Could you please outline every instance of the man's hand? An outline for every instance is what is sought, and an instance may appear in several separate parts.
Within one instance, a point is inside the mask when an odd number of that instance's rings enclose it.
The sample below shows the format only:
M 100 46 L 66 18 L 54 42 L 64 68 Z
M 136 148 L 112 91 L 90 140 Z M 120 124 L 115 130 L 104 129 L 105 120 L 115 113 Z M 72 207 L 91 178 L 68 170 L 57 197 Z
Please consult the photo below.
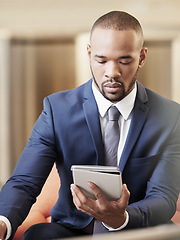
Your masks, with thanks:
M 2 221 L 0 221 L 0 239 L 4 239 L 5 235 L 6 235 L 7 229 L 6 224 Z
M 121 226 L 122 226 L 126 219 L 126 213 L 125 213 L 128 203 L 130 195 L 130 193 L 127 188 L 127 187 L 124 183 L 123 186 L 122 194 L 119 200 L 115 201 L 108 201 L 104 196 L 100 189 L 93 183 L 89 182 L 87 183 L 92 190 L 96 198 L 96 200 L 89 198 L 74 184 L 71 185 L 71 190 L 73 198 L 73 201 L 77 209 L 84 213 L 85 213 L 98 220 L 102 222 L 106 225 L 115 229 Z

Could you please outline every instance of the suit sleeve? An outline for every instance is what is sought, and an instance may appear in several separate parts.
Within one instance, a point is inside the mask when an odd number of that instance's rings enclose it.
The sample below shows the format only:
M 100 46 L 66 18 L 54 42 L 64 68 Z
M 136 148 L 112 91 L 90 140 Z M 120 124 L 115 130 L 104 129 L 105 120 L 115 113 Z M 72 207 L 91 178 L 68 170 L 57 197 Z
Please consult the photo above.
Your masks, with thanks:
M 57 153 L 55 145 L 55 138 L 53 122 L 53 116 L 51 106 L 47 97 L 44 101 L 44 109 L 42 113 L 36 123 L 33 129 L 28 143 L 19 159 L 15 169 L 12 175 L 7 182 L 3 187 L 0 194 L 0 214 L 6 217 L 10 220 L 12 227 L 12 237 L 15 232 L 17 228 L 23 221 L 26 217 L 32 205 L 36 201 L 36 197 L 40 194 L 42 187 L 48 176 L 57 157 Z
M 176 210 L 176 203 L 180 189 L 180 118 L 178 118 L 175 128 L 167 142 L 166 142 L 157 165 L 150 179 L 147 184 L 147 188 L 146 195 L 144 199 L 138 202 L 133 203 L 128 206 L 127 210 L 129 214 L 129 222 L 126 228 L 136 228 L 152 226 L 159 224 L 167 223 L 171 219 L 174 214 Z

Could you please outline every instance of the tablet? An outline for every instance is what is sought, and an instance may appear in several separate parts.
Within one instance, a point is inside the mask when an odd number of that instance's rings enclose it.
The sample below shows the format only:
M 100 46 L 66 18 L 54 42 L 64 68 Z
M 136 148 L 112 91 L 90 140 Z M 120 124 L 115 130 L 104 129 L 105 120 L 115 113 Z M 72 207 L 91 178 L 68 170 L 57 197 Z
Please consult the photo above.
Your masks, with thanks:
M 106 198 L 107 200 L 112 201 L 118 200 L 120 198 L 122 190 L 122 179 L 121 174 L 119 170 L 120 169 L 116 167 L 106 166 L 82 165 L 72 165 L 71 169 L 72 171 L 73 178 L 74 184 L 75 184 L 89 197 L 93 199 L 95 199 L 95 197 L 91 189 L 87 184 L 88 181 L 95 183 L 100 189 Z

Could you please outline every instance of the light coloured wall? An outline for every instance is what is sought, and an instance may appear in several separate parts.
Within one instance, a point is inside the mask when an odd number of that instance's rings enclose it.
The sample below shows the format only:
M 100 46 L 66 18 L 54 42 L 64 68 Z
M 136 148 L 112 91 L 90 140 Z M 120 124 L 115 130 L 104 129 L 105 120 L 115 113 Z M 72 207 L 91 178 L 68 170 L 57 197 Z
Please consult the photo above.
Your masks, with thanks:
M 87 44 L 89 44 L 89 39 L 90 35 L 89 32 L 85 32 L 78 35 L 75 40 L 75 64 L 76 82 L 75 81 L 76 86 L 78 86 L 84 83 L 89 79 L 91 78 L 91 73 L 89 65 L 89 61 L 87 53 Z
M 170 40 L 153 40 L 149 41 L 146 41 L 144 45 L 148 48 L 148 53 L 146 62 L 142 69 L 140 69 L 138 77 L 138 80 L 145 86 L 150 89 L 167 98 L 171 99 L 172 97 L 171 89 L 172 79 L 171 74 L 172 76 L 171 60 L 172 62 L 171 55 L 172 49 Z
M 172 43 L 172 54 L 171 58 L 172 76 L 173 81 L 172 82 L 172 99 L 177 102 L 180 103 L 180 34 Z
M 10 71 L 9 73 L 10 65 L 10 37 L 8 32 L 0 31 L 0 185 L 2 184 L 1 183 L 7 180 L 7 176 L 9 176 L 10 172 L 10 164 L 11 166 L 10 157 L 10 141 L 11 135 L 9 125 L 10 127 L 10 100 L 9 96 L 10 80 Z
M 126 11 L 138 18 L 142 24 L 144 30 L 149 29 L 156 30 L 160 33 L 164 29 L 179 31 L 180 27 L 180 17 L 179 13 L 180 5 L 180 0 L 133 0 L 111 0 L 113 1 L 105 0 L 93 0 L 89 1 L 79 0 L 35 0 L 37 1 L 29 0 L 0 0 L 0 28 L 9 28 L 13 35 L 20 36 L 25 36 L 32 37 L 36 36 L 41 37 L 45 35 L 48 36 L 69 36 L 73 37 L 79 33 L 89 31 L 94 21 L 101 15 L 112 10 L 121 10 Z

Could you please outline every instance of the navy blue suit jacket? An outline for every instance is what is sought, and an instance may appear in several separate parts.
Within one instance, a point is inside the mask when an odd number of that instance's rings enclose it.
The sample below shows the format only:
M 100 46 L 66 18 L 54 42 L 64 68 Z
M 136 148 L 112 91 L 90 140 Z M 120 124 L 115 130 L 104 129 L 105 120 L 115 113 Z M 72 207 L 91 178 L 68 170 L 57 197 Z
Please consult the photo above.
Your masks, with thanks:
M 0 195 L 0 213 L 8 218 L 11 222 L 13 229 L 13 234 L 18 226 L 25 218 L 31 206 L 35 201 L 37 196 L 40 192 L 43 185 L 55 161 L 61 180 L 61 187 L 59 193 L 59 198 L 51 213 L 53 221 L 59 222 L 77 228 L 81 228 L 86 226 L 90 222 L 92 218 L 76 210 L 71 197 L 70 186 L 72 182 L 72 174 L 70 169 L 72 164 L 96 164 L 103 165 L 104 161 L 104 152 L 98 111 L 96 102 L 91 88 L 92 80 L 75 89 L 54 94 L 44 99 L 44 109 L 33 129 L 29 141 L 18 162 L 13 174 L 3 188 Z M 131 193 L 129 205 L 127 209 L 130 219 L 126 228 L 133 228 L 150 226 L 165 223 L 169 221 L 175 212 L 180 185 L 180 108 L 179 104 L 170 101 L 145 88 L 139 83 L 133 112 L 132 121 L 123 152 L 121 157 L 119 166 L 123 179 Z

